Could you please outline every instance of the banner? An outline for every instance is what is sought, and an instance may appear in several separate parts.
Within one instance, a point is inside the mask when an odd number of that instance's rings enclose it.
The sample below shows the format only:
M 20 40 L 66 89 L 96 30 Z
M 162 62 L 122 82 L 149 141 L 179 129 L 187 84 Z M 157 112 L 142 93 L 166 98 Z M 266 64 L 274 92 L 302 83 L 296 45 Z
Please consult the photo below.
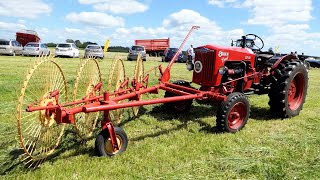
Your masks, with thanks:
M 105 42 L 104 48 L 104 52 L 107 52 L 109 45 L 109 43 L 110 39 L 108 37 Z

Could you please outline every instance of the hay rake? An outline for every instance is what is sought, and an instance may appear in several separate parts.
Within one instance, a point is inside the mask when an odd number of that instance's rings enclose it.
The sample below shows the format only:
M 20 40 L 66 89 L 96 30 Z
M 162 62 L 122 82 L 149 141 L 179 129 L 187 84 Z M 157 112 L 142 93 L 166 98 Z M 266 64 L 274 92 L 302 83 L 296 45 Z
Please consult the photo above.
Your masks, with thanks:
M 122 153 L 126 150 L 128 143 L 128 139 L 126 133 L 119 127 L 112 124 L 119 124 L 122 118 L 123 108 L 132 108 L 133 114 L 137 116 L 140 106 L 161 103 L 179 102 L 203 97 L 198 90 L 175 85 L 168 82 L 170 78 L 170 69 L 178 55 L 177 53 L 164 71 L 162 71 L 161 65 L 158 66 L 161 76 L 159 85 L 148 87 L 149 74 L 144 74 L 143 59 L 138 57 L 134 72 L 134 76 L 131 80 L 126 77 L 123 61 L 120 59 L 115 59 L 111 67 L 108 82 L 106 87 L 107 91 L 102 91 L 102 81 L 100 69 L 97 61 L 93 57 L 83 60 L 80 64 L 74 86 L 72 101 L 68 101 L 67 83 L 64 75 L 61 69 L 53 57 L 41 57 L 30 70 L 23 84 L 17 108 L 17 122 L 19 141 L 20 145 L 24 152 L 21 159 L 29 167 L 36 167 L 42 163 L 48 156 L 52 154 L 59 144 L 61 140 L 66 124 L 73 124 L 80 138 L 86 139 L 91 136 L 97 124 L 100 112 L 103 111 L 103 118 L 101 122 L 101 126 L 102 130 L 96 138 L 95 145 L 95 151 L 98 156 L 111 156 Z M 142 95 L 146 93 L 152 93 L 157 94 L 160 89 L 181 95 L 182 96 L 169 97 L 147 100 L 142 100 Z M 180 51 L 192 31 L 199 27 L 193 26 L 180 47 Z

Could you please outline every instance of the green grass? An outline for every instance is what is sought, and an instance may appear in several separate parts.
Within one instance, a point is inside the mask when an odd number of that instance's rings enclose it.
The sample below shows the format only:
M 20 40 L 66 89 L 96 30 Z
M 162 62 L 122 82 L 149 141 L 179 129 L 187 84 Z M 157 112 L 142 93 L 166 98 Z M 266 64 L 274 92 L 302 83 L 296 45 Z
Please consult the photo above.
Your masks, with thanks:
M 189 113 L 182 114 L 174 114 L 164 111 L 161 105 L 146 106 L 142 108 L 142 113 L 135 119 L 130 119 L 125 113 L 123 127 L 129 138 L 129 144 L 126 152 L 112 158 L 98 158 L 93 154 L 94 138 L 82 143 L 76 135 L 71 125 L 68 125 L 61 144 L 52 156 L 36 170 L 26 170 L 18 160 L 19 148 L 16 138 L 16 131 L 14 114 L 22 83 L 34 58 L 30 57 L 22 57 L 0 56 L 0 168 L 1 178 L 6 179 L 141 179 L 320 179 L 320 120 L 319 116 L 320 108 L 320 86 L 319 82 L 320 74 L 318 69 L 310 69 L 308 95 L 300 115 L 290 119 L 272 119 L 269 111 L 267 95 L 258 96 L 254 95 L 249 97 L 251 105 L 251 115 L 247 125 L 242 131 L 234 134 L 225 133 L 221 134 L 214 133 L 210 130 L 215 126 L 215 107 L 194 103 Z M 67 79 L 70 93 L 76 75 L 79 59 L 61 58 L 57 62 L 61 65 Z M 192 73 L 187 71 L 184 64 L 174 64 L 172 71 L 172 80 L 183 79 L 191 81 Z M 125 54 L 109 53 L 107 59 L 99 61 L 105 86 L 107 81 L 112 58 L 117 55 L 125 59 Z M 159 64 L 160 59 L 152 58 L 145 62 L 145 70 L 149 70 Z M 125 66 L 128 77 L 132 77 L 135 62 L 125 61 Z M 159 74 L 151 73 L 150 85 L 156 84 Z M 163 92 L 157 95 L 145 95 L 144 98 L 163 97 Z M 162 63 L 164 68 L 168 63 Z M 98 128 L 96 134 L 100 132 Z

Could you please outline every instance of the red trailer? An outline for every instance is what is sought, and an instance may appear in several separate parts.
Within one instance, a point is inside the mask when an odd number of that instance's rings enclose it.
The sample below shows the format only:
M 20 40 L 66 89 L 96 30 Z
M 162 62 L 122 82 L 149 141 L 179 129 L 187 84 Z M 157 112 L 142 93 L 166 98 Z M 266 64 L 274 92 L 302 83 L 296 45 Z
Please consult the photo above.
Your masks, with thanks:
M 166 39 L 151 39 L 139 40 L 135 40 L 135 45 L 144 46 L 146 50 L 146 51 L 149 55 L 150 56 L 163 56 L 166 49 L 170 47 L 170 39 L 168 38 Z
M 17 32 L 16 33 L 16 40 L 23 46 L 24 46 L 29 42 L 39 42 L 41 40 L 39 36 L 36 31 L 30 30 L 22 30 Z

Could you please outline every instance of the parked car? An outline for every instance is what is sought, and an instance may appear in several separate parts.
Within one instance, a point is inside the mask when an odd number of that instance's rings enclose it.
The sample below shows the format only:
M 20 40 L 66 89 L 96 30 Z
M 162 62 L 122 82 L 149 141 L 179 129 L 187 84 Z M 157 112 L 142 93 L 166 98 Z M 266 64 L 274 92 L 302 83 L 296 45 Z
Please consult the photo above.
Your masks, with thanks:
M 102 48 L 100 48 L 102 47 L 98 45 L 94 45 L 90 44 L 92 45 L 87 45 L 87 47 L 85 49 L 84 57 L 95 57 L 103 59 L 104 57 L 104 52 Z
M 175 54 L 178 50 L 178 48 L 167 48 L 165 51 L 165 53 L 163 57 L 162 58 L 162 62 L 166 62 L 171 61 L 171 60 Z M 184 57 L 182 52 L 179 52 L 177 60 L 177 62 L 186 62 L 187 59 L 185 58 Z
M 138 59 L 137 58 L 139 53 L 142 57 L 143 61 L 146 61 L 146 51 L 144 47 L 145 46 L 137 46 L 133 45 L 135 46 L 131 46 L 129 50 L 129 53 L 127 59 L 129 61 Z
M 315 58 L 308 58 L 304 60 L 310 64 L 310 67 L 313 67 L 320 68 L 320 60 L 316 60 Z
M 23 49 L 23 55 L 30 56 L 28 55 L 37 56 L 46 55 L 50 55 L 50 51 L 44 43 L 34 42 L 30 42 L 26 44 Z
M 56 58 L 58 56 L 63 56 L 74 57 L 72 58 L 76 57 L 79 57 L 79 50 L 75 44 L 73 43 L 60 43 L 59 45 L 58 43 L 55 49 L 55 54 Z
M 20 54 L 21 56 L 23 49 L 22 45 L 17 41 L 15 40 L 7 40 L 1 39 L 0 42 L 0 54 L 4 54 L 11 55 L 16 56 L 14 55 Z

